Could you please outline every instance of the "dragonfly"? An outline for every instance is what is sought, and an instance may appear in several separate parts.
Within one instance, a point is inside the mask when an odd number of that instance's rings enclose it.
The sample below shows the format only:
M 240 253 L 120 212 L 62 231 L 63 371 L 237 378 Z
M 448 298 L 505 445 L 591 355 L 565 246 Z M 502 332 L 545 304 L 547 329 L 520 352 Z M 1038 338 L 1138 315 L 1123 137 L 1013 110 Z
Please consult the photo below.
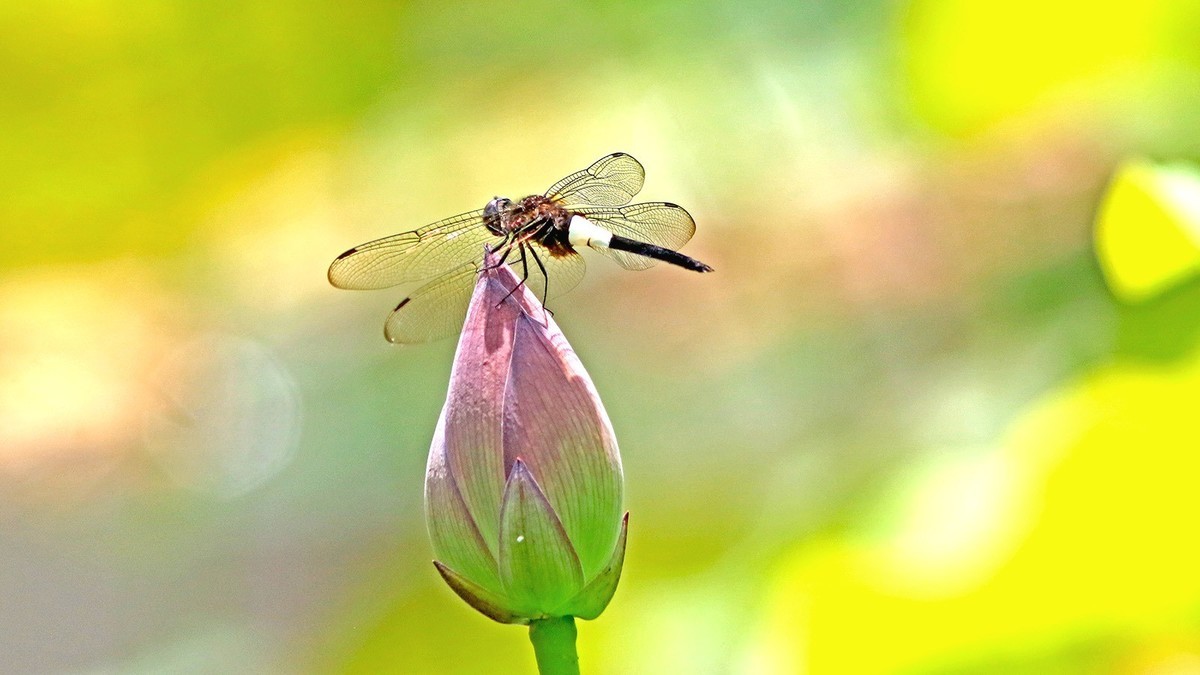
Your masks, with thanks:
M 660 261 L 700 273 L 713 271 L 711 267 L 677 251 L 695 234 L 695 222 L 685 208 L 670 202 L 630 203 L 644 186 L 645 168 L 630 154 L 619 152 L 604 156 L 586 168 L 562 178 L 541 195 L 532 195 L 516 200 L 495 196 L 484 208 L 452 216 L 413 231 L 393 235 L 350 248 L 335 259 L 328 270 L 329 283 L 338 288 L 356 290 L 382 289 L 408 283 L 425 282 L 395 307 L 385 321 L 385 337 L 393 343 L 418 344 L 457 334 L 463 323 L 478 272 L 483 268 L 485 246 L 499 257 L 499 263 L 521 268 L 522 280 L 544 303 L 576 287 L 587 269 L 579 249 L 590 248 L 610 258 L 626 270 L 645 270 Z

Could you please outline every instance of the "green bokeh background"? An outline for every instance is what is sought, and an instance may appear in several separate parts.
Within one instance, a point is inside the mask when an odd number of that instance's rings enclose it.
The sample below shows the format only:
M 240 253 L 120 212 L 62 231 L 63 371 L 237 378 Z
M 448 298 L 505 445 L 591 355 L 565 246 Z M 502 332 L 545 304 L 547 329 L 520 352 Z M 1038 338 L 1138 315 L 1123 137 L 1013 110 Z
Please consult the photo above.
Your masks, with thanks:
M 404 292 L 348 293 L 327 286 L 324 267 L 348 246 L 481 206 L 495 194 L 531 194 L 610 151 L 629 151 L 648 168 L 644 198 L 685 204 L 700 226 L 686 251 L 718 269 L 704 277 L 669 268 L 627 274 L 597 255 L 582 286 L 551 307 L 603 396 L 622 448 L 631 521 L 626 573 L 609 612 L 579 629 L 585 673 L 1200 673 L 1200 438 L 1193 413 L 1200 396 L 1200 283 L 1189 280 L 1138 306 L 1113 300 L 1092 254 L 1091 226 L 1112 170 L 1127 157 L 1200 163 L 1200 2 L 618 2 L 614 3 L 164 2 L 77 0 L 0 5 L 0 671 L 21 673 L 164 672 L 533 673 L 524 631 L 479 617 L 442 585 L 431 564 L 420 495 L 426 454 L 448 378 L 453 342 L 395 349 L 381 335 L 384 316 Z

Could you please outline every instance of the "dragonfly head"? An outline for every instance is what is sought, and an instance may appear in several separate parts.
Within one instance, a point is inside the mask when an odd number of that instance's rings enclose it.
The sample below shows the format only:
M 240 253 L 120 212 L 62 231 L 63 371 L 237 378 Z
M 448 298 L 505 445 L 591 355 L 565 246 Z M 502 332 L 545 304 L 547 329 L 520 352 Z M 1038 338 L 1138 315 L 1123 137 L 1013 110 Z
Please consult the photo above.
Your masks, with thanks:
M 507 198 L 496 196 L 486 206 L 484 210 L 484 224 L 492 233 L 500 236 L 504 235 L 505 231 L 502 215 L 512 207 L 512 201 Z

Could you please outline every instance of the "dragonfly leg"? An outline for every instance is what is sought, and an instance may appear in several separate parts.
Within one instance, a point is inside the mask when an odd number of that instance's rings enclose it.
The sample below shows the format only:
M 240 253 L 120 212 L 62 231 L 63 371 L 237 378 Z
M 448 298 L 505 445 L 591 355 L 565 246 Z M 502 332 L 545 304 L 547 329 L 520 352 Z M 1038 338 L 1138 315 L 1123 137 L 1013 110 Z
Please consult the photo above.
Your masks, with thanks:
M 549 223 L 548 219 L 544 218 L 537 218 L 530 221 L 515 231 L 515 234 L 523 234 L 529 232 L 535 232 Z
M 505 263 L 512 250 L 511 235 L 505 235 L 496 250 L 504 249 L 503 253 L 495 265 L 487 266 L 483 268 L 486 271 L 498 268 Z
M 548 297 L 549 277 L 546 269 L 536 252 L 531 246 L 529 253 L 533 258 L 543 277 L 543 293 L 542 302 L 544 308 Z
M 526 245 L 522 242 L 516 244 L 520 250 L 520 259 L 523 271 L 523 276 L 520 282 L 509 291 L 500 301 L 497 305 L 497 307 L 510 297 L 514 293 L 527 283 L 528 275 L 528 265 L 526 255 Z
M 549 277 L 546 268 L 540 259 L 533 247 L 530 247 L 529 252 L 540 270 L 543 277 L 543 290 L 542 305 L 543 311 L 553 316 L 555 313 L 546 306 L 548 297 Z
M 496 265 L 484 268 L 489 270 L 498 267 L 506 262 L 513 249 L 514 245 L 520 246 L 519 242 L 525 233 L 535 231 L 544 225 L 547 221 L 543 217 L 529 222 L 517 229 L 507 232 L 502 238 L 500 243 L 494 251 L 504 250 Z

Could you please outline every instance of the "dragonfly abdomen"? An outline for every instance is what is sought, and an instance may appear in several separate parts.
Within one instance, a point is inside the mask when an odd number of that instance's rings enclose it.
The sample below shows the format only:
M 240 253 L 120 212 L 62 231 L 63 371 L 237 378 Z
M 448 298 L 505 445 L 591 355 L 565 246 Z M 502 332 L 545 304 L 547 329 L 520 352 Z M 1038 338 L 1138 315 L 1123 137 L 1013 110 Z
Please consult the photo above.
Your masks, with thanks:
M 608 248 L 619 251 L 623 251 L 651 258 L 672 264 L 701 273 L 712 272 L 713 268 L 688 256 L 673 250 L 611 234 Z

